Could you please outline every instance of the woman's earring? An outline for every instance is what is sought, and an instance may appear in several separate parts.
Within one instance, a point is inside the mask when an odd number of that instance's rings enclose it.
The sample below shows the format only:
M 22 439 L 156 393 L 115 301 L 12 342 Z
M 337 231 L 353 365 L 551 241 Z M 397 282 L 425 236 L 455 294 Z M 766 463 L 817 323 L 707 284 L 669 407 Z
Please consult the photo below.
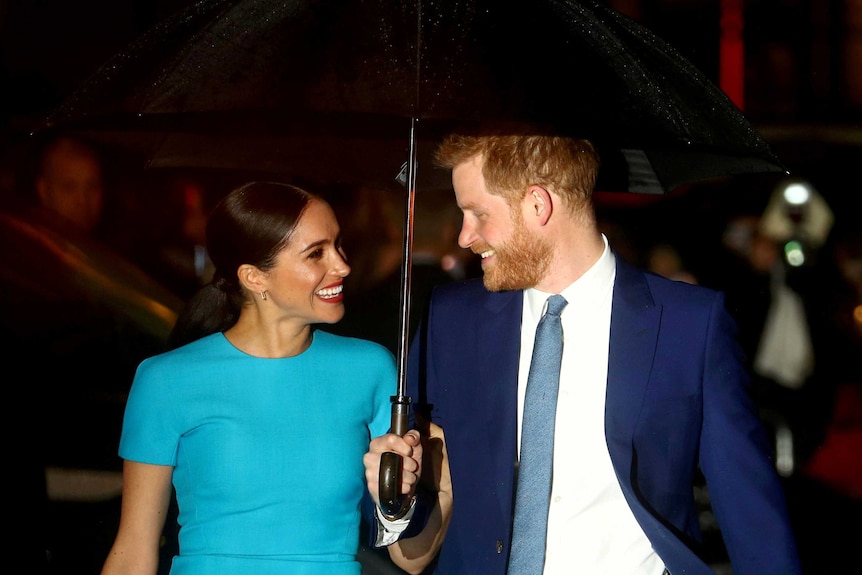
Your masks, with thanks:
M 258 293 L 260 294 L 261 299 L 265 301 L 267 298 L 267 291 L 265 290 Z

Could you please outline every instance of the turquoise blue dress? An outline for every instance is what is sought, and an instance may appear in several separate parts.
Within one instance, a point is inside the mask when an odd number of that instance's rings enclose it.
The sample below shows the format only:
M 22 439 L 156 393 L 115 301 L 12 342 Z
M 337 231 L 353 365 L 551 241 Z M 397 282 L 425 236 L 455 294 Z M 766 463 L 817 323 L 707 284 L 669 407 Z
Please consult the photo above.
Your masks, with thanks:
M 173 478 L 179 510 L 179 555 L 172 560 L 171 575 L 197 575 L 222 573 L 236 575 L 361 575 L 361 565 L 355 560 L 359 542 L 360 504 L 366 490 L 362 459 L 371 438 L 387 433 L 391 422 L 391 396 L 397 392 L 397 373 L 392 353 L 374 342 L 339 336 L 317 330 L 310 348 L 296 357 L 276 359 L 254 358 L 234 348 L 220 332 L 144 361 L 139 366 L 128 398 L 119 450 L 122 459 L 174 467 Z

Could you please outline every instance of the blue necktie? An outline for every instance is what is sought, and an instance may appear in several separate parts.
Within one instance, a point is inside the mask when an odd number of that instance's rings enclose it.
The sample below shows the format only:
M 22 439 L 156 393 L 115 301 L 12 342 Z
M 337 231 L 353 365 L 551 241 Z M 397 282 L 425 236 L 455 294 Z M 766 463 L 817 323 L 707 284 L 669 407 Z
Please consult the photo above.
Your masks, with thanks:
M 547 311 L 538 324 L 527 383 L 522 422 L 521 444 L 512 543 L 507 575 L 542 575 L 544 565 L 553 458 L 554 427 L 563 344 L 561 320 L 560 315 L 567 302 L 561 295 L 549 297 Z

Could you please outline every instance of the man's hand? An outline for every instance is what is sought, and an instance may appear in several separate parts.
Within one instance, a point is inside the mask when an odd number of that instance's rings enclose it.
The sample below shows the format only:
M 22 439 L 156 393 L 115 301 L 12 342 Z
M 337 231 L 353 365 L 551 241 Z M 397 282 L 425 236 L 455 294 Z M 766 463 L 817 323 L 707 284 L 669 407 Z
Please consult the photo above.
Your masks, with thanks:
M 381 454 L 387 452 L 394 452 L 402 457 L 401 493 L 407 497 L 412 497 L 421 475 L 423 451 L 419 433 L 416 429 L 408 431 L 403 437 L 391 433 L 375 438 L 370 442 L 369 451 L 364 455 L 363 460 L 368 490 L 376 505 L 380 505 L 379 492 L 379 479 Z

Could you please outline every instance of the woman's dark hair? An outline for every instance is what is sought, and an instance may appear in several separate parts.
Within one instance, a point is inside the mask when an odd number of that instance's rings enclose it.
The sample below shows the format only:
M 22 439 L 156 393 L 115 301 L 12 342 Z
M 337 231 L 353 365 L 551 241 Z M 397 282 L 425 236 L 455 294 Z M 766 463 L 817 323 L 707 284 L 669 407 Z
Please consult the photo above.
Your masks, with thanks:
M 168 341 L 168 348 L 172 349 L 213 333 L 224 331 L 234 325 L 247 298 L 237 276 L 237 269 L 244 264 L 251 264 L 266 272 L 275 265 L 277 256 L 290 239 L 297 223 L 311 200 L 319 197 L 297 186 L 272 182 L 249 182 L 233 190 L 218 203 L 209 215 L 206 231 L 206 245 L 209 256 L 215 268 L 212 281 L 204 286 L 193 296 L 177 319 Z

